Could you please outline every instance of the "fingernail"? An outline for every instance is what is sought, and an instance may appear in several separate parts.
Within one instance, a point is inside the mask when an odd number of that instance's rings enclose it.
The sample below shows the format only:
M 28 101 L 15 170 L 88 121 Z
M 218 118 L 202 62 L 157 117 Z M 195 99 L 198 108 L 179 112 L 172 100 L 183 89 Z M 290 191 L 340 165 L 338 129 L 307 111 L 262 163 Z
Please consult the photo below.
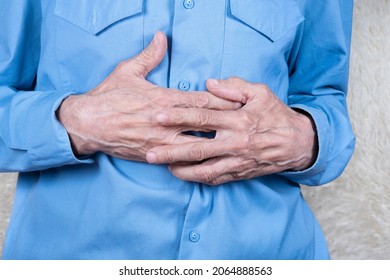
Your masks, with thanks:
M 155 163 L 157 161 L 157 157 L 156 153 L 152 152 L 147 152 L 146 157 L 147 162 L 150 163 Z
M 233 108 L 234 107 L 235 109 L 239 109 L 242 108 L 243 104 L 240 102 L 234 102 Z
M 154 35 L 153 39 L 152 40 L 152 44 L 155 46 L 157 46 L 159 42 L 159 38 L 158 33 L 160 32 L 156 32 Z
M 209 85 L 214 86 L 218 86 L 219 85 L 219 81 L 215 79 L 210 79 L 208 80 L 209 84 Z
M 165 114 L 160 113 L 160 115 L 159 113 L 156 117 L 156 121 L 159 123 L 165 123 L 168 119 L 167 115 Z

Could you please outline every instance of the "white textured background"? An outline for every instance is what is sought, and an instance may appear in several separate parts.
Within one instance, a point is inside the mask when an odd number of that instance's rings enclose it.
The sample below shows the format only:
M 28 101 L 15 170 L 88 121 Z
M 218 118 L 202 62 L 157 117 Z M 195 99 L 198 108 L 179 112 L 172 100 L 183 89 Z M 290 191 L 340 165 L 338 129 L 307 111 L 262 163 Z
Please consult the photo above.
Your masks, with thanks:
M 343 175 L 336 181 L 326 186 L 315 188 L 303 188 L 303 191 L 325 232 L 333 259 L 390 259 L 390 109 L 390 0 L 355 0 L 354 23 L 352 46 L 349 101 L 350 115 L 357 138 L 357 146 L 353 159 Z M 16 174 L 0 174 L 0 244 L 3 243 L 5 229 L 8 222 L 16 178 Z

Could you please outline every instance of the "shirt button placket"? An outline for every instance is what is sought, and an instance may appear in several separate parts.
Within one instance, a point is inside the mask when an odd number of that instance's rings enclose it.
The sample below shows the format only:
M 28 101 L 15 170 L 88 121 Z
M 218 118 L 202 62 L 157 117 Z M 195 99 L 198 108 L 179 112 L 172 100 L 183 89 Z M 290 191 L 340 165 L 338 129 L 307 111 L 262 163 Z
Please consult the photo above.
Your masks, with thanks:
M 186 91 L 188 91 L 190 88 L 190 84 L 187 80 L 183 80 L 179 82 L 178 86 L 179 90 Z
M 183 2 L 183 6 L 187 9 L 191 9 L 193 8 L 195 4 L 194 0 L 184 0 Z
M 189 81 L 185 80 L 181 80 L 178 84 L 178 89 L 182 91 L 189 91 L 191 85 L 190 85 Z M 195 4 L 194 0 L 183 0 L 183 7 L 188 10 L 189 10 L 193 8 Z

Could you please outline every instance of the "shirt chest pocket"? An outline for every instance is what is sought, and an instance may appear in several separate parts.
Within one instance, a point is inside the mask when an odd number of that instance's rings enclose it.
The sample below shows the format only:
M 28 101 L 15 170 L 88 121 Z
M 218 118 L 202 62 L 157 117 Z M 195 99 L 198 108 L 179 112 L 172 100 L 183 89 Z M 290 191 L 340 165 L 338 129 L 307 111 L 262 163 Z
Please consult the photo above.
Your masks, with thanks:
M 304 19 L 295 1 L 293 0 L 230 0 L 230 15 L 235 18 L 243 24 L 267 37 L 270 41 L 275 42 L 295 27 Z
M 143 49 L 143 0 L 102 0 L 98 1 L 90 0 L 56 0 L 54 12 L 56 19 L 56 58 L 64 88 L 69 91 L 84 92 L 94 87 L 104 79 L 114 68 L 119 61 L 132 57 Z
M 297 27 L 304 19 L 302 13 L 294 0 L 229 0 L 225 26 L 225 42 L 223 64 L 221 74 L 225 77 L 233 75 L 241 76 L 252 81 L 266 83 L 271 87 L 275 80 L 275 75 L 280 75 L 282 67 L 286 67 L 286 54 L 291 46 L 296 33 Z

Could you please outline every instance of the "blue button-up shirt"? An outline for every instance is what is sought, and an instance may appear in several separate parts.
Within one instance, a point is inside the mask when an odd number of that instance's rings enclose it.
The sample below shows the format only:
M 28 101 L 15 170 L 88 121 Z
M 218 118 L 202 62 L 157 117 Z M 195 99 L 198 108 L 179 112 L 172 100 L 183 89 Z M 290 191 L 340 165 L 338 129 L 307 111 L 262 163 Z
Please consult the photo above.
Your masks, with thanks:
M 328 251 L 322 231 L 301 193 L 299 184 L 317 185 L 329 182 L 340 175 L 350 158 L 355 143 L 347 112 L 346 99 L 353 0 L 114 0 L 22 0 L 16 1 L 0 0 L 0 171 L 20 171 L 13 212 L 4 247 L 4 258 L 11 259 L 256 259 L 296 259 L 329 258 Z M 62 100 L 71 94 L 81 94 L 97 86 L 120 62 L 137 54 L 149 43 L 157 30 L 165 32 L 169 40 L 169 51 L 163 61 L 146 79 L 160 86 L 194 91 L 205 90 L 205 79 L 237 76 L 251 82 L 264 83 L 283 101 L 291 107 L 306 111 L 315 122 L 319 144 L 318 160 L 309 169 L 299 172 L 286 172 L 211 187 L 197 183 L 183 181 L 173 176 L 165 165 L 152 165 L 119 159 L 100 153 L 80 159 L 73 154 L 66 130 L 58 121 L 55 113 Z

